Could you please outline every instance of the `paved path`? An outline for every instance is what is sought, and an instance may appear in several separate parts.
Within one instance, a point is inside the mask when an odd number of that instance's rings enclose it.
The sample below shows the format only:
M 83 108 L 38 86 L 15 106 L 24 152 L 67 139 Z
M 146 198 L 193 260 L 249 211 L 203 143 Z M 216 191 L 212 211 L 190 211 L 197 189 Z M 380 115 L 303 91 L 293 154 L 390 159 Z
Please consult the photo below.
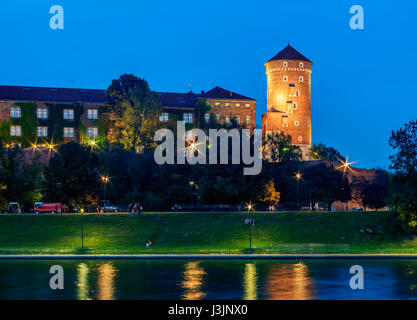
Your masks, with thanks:
M 417 254 L 270 254 L 229 254 L 177 254 L 131 254 L 121 255 L 113 254 L 105 255 L 101 254 L 93 255 L 94 254 L 76 255 L 73 254 L 69 255 L 0 255 L 0 260 L 91 260 L 96 259 L 103 260 L 144 259 L 185 259 L 189 260 L 220 259 L 292 259 L 417 259 Z

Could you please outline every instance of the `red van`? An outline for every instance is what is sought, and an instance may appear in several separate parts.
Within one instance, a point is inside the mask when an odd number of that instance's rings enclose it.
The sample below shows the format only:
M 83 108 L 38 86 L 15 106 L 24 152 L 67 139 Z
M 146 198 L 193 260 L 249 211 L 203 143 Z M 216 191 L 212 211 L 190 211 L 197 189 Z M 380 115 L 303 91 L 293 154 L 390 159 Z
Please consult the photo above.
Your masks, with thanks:
M 34 210 L 36 214 L 43 213 L 52 213 L 52 214 L 56 213 L 60 213 L 62 212 L 61 203 L 41 203 L 36 205 L 35 204 Z

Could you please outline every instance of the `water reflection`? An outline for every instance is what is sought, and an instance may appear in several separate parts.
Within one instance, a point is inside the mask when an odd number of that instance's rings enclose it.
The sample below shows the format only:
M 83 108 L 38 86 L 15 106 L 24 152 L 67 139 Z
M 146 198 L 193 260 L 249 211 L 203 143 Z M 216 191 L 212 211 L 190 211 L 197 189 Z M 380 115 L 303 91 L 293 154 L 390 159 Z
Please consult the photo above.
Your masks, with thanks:
M 89 290 L 88 277 L 89 270 L 88 266 L 84 263 L 80 263 L 77 267 L 77 298 L 80 300 L 85 300 L 89 299 L 88 294 L 89 294 Z
M 185 270 L 183 273 L 183 280 L 181 285 L 184 290 L 184 294 L 182 296 L 182 300 L 198 300 L 202 299 L 207 295 L 201 290 L 203 283 L 203 278 L 206 273 L 202 267 L 200 266 L 200 262 L 189 262 L 185 264 Z
M 257 274 L 256 267 L 254 263 L 249 263 L 245 264 L 245 271 L 243 280 L 244 288 L 244 295 L 243 299 L 246 300 L 257 300 Z
M 115 293 L 115 286 L 114 284 L 117 270 L 112 263 L 108 262 L 101 264 L 98 268 L 98 300 L 114 300 L 115 298 L 114 291 Z
M 309 271 L 307 266 L 303 263 L 298 263 L 296 264 L 291 264 L 277 265 L 272 267 L 266 276 L 266 288 L 267 299 L 278 300 L 284 299 L 285 300 L 304 300 L 313 298 L 312 290 L 313 286 L 312 280 L 309 276 Z

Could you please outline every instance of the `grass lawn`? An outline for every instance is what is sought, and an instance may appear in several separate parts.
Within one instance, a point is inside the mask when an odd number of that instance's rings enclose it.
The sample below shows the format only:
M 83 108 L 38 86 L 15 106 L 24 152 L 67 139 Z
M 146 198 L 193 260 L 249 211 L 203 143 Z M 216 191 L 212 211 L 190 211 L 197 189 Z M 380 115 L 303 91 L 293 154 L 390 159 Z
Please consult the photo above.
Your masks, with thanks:
M 68 249 L 75 253 L 81 246 L 82 221 L 84 226 L 84 246 L 98 253 L 134 253 L 151 252 L 155 253 L 218 252 L 232 253 L 245 252 L 249 246 L 249 227 L 243 223 L 247 213 L 156 213 L 133 216 L 125 214 L 93 215 L 0 215 L 0 253 L 10 253 L 16 250 L 21 253 L 50 249 Z M 281 212 L 279 213 L 255 213 L 251 215 L 257 220 L 252 232 L 252 246 L 260 253 L 335 253 L 384 252 L 388 253 L 407 252 L 413 248 L 417 254 L 417 238 L 402 232 L 391 213 L 382 212 Z M 368 236 L 364 230 L 369 226 L 375 233 Z M 150 239 L 153 243 L 152 249 L 146 249 L 145 244 Z

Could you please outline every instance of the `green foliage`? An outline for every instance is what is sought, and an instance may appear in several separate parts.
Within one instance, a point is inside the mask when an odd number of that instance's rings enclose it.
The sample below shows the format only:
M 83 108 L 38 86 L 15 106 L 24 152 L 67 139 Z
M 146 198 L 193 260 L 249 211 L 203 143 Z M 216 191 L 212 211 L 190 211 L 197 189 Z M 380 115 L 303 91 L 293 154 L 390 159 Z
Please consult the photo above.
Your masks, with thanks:
M 88 148 L 81 145 L 75 142 L 70 142 L 59 147 L 55 156 L 49 161 L 49 165 L 45 168 L 44 173 L 45 178 L 44 185 L 46 195 L 45 198 L 51 202 L 60 202 L 72 205 L 85 205 L 98 203 L 99 183 L 99 176 L 98 169 L 99 163 L 97 155 Z
M 290 135 L 285 135 L 284 133 L 272 132 L 265 137 L 263 144 L 263 157 L 269 161 L 277 163 L 301 160 L 302 156 L 301 149 L 297 146 L 292 144 L 292 139 Z
M 410 232 L 417 233 L 417 121 L 410 121 L 404 125 L 404 127 L 396 131 L 393 131 L 388 144 L 397 152 L 390 157 L 391 163 L 390 169 L 396 170 L 392 176 L 389 200 L 391 205 L 397 213 L 399 218 L 403 223 L 404 228 Z
M 310 148 L 308 156 L 310 160 L 325 160 L 335 162 L 339 162 L 340 159 L 344 159 L 346 157 L 344 157 L 335 149 L 331 147 L 329 147 L 322 143 L 318 143 L 320 144 L 313 144 Z
M 366 210 L 367 207 L 374 209 L 379 209 L 386 206 L 386 200 L 388 196 L 389 186 L 389 181 L 387 172 L 383 170 L 375 170 L 374 175 L 370 177 L 364 176 L 354 176 L 353 180 L 351 184 L 352 190 L 352 198 Z
M 280 193 L 276 191 L 273 180 L 268 181 L 266 184 L 264 188 L 264 189 L 259 198 L 259 201 L 269 205 L 275 205 L 279 202 L 280 198 Z

